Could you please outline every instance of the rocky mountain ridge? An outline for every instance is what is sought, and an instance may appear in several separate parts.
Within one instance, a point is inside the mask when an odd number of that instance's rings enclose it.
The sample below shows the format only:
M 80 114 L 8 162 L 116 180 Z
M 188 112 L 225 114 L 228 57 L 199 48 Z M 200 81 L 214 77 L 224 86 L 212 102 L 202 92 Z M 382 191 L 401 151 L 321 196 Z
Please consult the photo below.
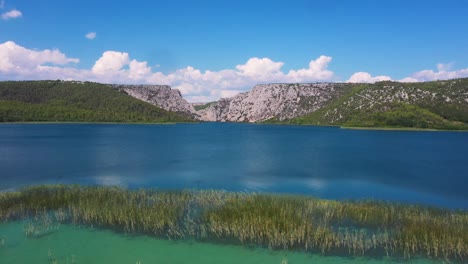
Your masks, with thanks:
M 344 93 L 349 84 L 337 83 L 324 83 L 296 84 L 281 83 L 277 84 L 266 84 L 256 85 L 251 91 L 239 94 L 233 97 L 220 99 L 219 101 L 211 103 L 207 107 L 197 111 L 200 119 L 204 121 L 255 122 L 261 122 L 273 118 L 280 120 L 290 119 L 313 112 L 325 106 L 328 102 Z
M 169 86 L 165 85 L 133 85 L 111 84 L 111 87 L 127 94 L 135 98 L 149 103 L 162 108 L 168 111 L 187 114 L 195 117 L 196 113 L 194 107 L 183 98 L 179 90 L 173 89 Z
M 374 84 L 361 84 L 351 89 L 344 95 L 332 101 L 324 107 L 308 114 L 287 121 L 291 123 L 327 125 L 380 127 L 407 127 L 449 129 L 468 129 L 468 78 L 450 80 L 413 83 L 405 83 L 390 81 L 378 82 Z
M 170 111 L 187 114 L 201 121 L 224 122 L 272 122 L 325 125 L 372 126 L 395 126 L 434 127 L 451 129 L 461 124 L 463 128 L 468 126 L 468 78 L 451 80 L 415 83 L 403 83 L 391 81 L 378 82 L 374 84 L 334 83 L 277 83 L 256 85 L 253 89 L 230 98 L 223 98 L 217 101 L 204 104 L 190 104 L 184 99 L 179 91 L 164 85 L 112 85 L 112 87 L 126 93 L 131 96 Z

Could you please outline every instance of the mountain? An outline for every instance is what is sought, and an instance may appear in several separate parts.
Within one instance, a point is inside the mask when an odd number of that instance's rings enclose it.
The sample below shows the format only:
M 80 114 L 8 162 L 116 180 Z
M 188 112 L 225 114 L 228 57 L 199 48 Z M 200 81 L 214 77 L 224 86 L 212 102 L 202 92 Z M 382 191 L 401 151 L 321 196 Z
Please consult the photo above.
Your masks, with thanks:
M 351 84 L 331 83 L 316 83 L 314 84 L 274 84 L 256 85 L 251 91 L 229 98 L 222 99 L 216 102 L 210 103 L 204 107 L 199 107 L 198 114 L 201 120 L 208 121 L 254 122 L 260 122 L 274 118 L 281 121 L 290 119 L 313 112 L 325 106 L 331 101 L 342 96 L 356 85 Z
M 181 114 L 168 111 L 134 98 L 125 93 L 104 84 L 86 82 L 64 81 L 12 81 L 0 82 L 0 122 L 41 122 L 45 121 L 74 122 L 130 122 L 152 123 L 175 122 L 186 122 L 193 121 L 192 117 L 185 114 Z
M 204 106 L 199 106 L 197 112 L 202 120 L 209 121 L 252 122 L 285 123 L 321 125 L 331 125 L 361 127 L 404 127 L 446 129 L 468 129 L 468 78 L 443 81 L 439 81 L 415 83 L 404 83 L 388 81 L 371 84 L 332 83 L 297 84 L 277 84 L 257 85 L 251 91 L 229 98 L 210 103 Z
M 196 119 L 204 121 L 239 122 L 256 122 L 325 125 L 333 125 L 351 127 L 399 127 L 468 130 L 468 78 L 451 80 L 415 83 L 405 83 L 386 81 L 372 84 L 329 83 L 293 84 L 266 84 L 256 85 L 252 90 L 233 97 L 205 104 L 190 104 L 183 98 L 178 90 L 162 85 L 111 85 L 87 82 L 63 81 L 36 81 L 0 82 L 0 122 L 33 121 L 92 122 L 146 122 L 151 123 L 192 121 Z
M 151 104 L 162 108 L 169 111 L 180 113 L 191 116 L 195 116 L 195 111 L 194 107 L 183 98 L 179 90 L 175 89 L 171 89 L 171 87 L 166 85 L 118 85 L 114 84 L 109 86 L 113 88 L 126 93 L 131 96 L 137 99 L 147 102 Z
M 287 122 L 301 124 L 335 125 L 355 127 L 404 127 L 446 129 L 468 129 L 468 78 L 443 81 L 439 81 L 415 83 L 403 83 L 388 81 L 380 82 L 373 84 L 362 84 L 353 88 L 343 96 L 332 101 L 324 107 L 307 115 L 294 118 Z

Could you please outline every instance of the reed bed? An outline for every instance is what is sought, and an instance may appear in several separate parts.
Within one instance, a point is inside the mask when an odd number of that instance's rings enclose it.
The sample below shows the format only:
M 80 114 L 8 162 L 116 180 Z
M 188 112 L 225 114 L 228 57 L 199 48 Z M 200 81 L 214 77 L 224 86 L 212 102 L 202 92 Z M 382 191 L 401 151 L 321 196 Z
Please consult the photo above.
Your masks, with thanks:
M 464 262 L 468 256 L 468 212 L 460 210 L 449 210 L 419 206 L 370 201 L 349 201 L 343 202 L 324 200 L 301 196 L 236 193 L 220 191 L 180 191 L 128 190 L 116 187 L 54 185 L 30 187 L 14 192 L 0 193 L 0 221 L 27 219 L 31 224 L 26 226 L 26 232 L 33 236 L 49 230 L 58 223 L 67 223 L 108 228 L 127 233 L 142 233 L 170 239 L 194 239 L 198 240 L 261 246 L 269 248 L 321 252 L 327 254 L 365 255 L 380 256 L 384 255 L 408 258 L 418 256 Z

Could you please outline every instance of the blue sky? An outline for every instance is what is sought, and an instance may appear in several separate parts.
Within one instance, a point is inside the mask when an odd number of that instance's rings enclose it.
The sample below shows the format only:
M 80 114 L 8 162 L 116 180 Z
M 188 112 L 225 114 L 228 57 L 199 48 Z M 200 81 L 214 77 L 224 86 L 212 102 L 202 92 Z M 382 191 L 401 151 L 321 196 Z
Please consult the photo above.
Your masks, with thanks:
M 352 81 L 370 82 L 385 79 L 412 81 L 423 81 L 468 76 L 468 1 L 462 0 L 433 1 L 408 1 L 392 0 L 370 1 L 297 0 L 281 1 L 109 1 L 72 1 L 54 0 L 44 1 L 4 0 L 0 10 L 0 60 L 0 79 L 82 79 L 106 82 L 168 84 L 181 90 L 184 95 L 193 101 L 209 100 L 231 95 L 251 88 L 255 83 L 274 82 Z M 95 32 L 95 39 L 88 39 L 84 35 Z

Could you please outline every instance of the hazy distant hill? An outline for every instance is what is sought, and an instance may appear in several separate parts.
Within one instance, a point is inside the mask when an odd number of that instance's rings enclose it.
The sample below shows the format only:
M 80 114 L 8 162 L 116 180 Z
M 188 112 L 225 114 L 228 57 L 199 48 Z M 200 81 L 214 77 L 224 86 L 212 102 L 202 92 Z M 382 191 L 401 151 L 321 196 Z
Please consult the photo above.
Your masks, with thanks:
M 135 122 L 152 123 L 193 121 L 191 117 L 167 111 L 150 104 L 134 98 L 107 85 L 97 83 L 66 81 L 9 81 L 0 83 L 0 122 L 96 122 Z

